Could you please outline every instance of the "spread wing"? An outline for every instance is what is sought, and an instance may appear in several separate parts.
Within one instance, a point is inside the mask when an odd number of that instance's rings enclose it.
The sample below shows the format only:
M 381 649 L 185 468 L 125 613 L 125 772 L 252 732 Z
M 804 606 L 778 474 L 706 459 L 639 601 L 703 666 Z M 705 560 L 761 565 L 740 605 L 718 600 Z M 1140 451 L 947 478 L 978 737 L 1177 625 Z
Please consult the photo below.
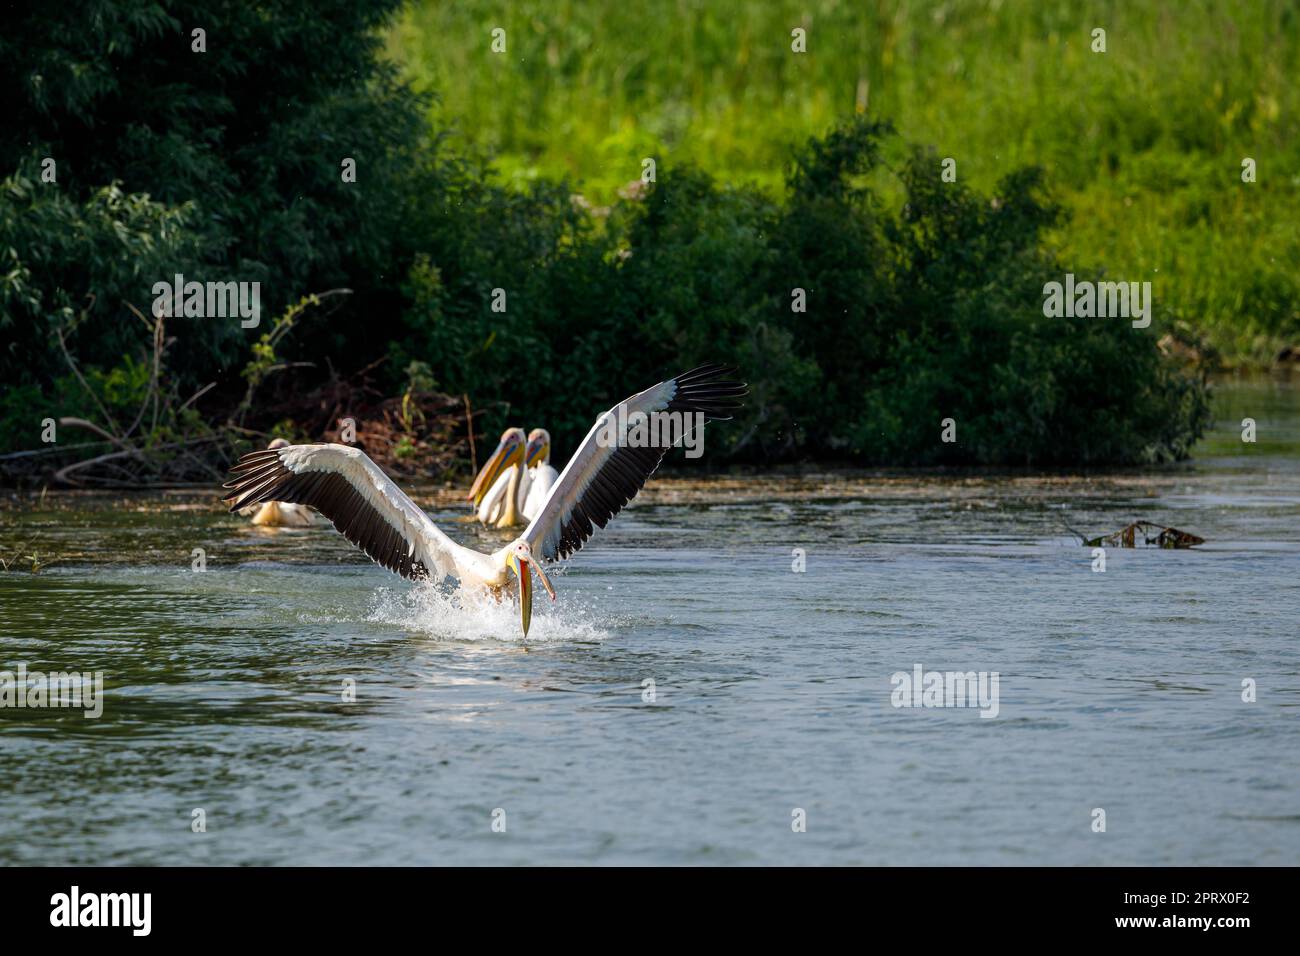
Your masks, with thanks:
M 362 450 L 338 444 L 289 445 L 245 454 L 231 470 L 232 480 L 224 486 L 232 491 L 222 499 L 230 503 L 232 512 L 270 500 L 311 506 L 331 520 L 338 531 L 381 566 L 408 579 L 457 577 L 481 555 L 450 540 L 428 517 Z
M 703 365 L 624 400 L 599 418 L 559 476 L 540 511 L 522 534 L 540 561 L 561 560 L 577 552 L 598 528 L 603 528 L 636 495 L 661 462 L 672 443 L 652 442 L 641 447 L 630 447 L 633 442 L 610 441 L 611 432 L 616 434 L 620 413 L 631 425 L 633 413 L 683 412 L 686 435 L 706 420 L 728 419 L 748 390 L 745 384 L 725 378 L 734 370 L 718 365 Z

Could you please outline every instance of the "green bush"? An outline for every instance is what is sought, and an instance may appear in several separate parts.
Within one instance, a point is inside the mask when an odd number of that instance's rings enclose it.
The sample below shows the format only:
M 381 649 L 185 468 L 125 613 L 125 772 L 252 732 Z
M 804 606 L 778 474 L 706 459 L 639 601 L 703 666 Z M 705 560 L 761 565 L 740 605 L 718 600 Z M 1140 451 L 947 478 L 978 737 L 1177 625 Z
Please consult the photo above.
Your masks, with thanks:
M 576 212 L 561 188 L 537 186 L 525 194 L 483 188 L 459 194 L 466 215 L 413 270 L 399 358 L 428 356 L 444 388 L 470 394 L 492 432 L 506 424 L 548 426 L 561 449 L 577 443 L 599 409 L 660 373 L 711 360 L 733 362 L 753 382 L 754 394 L 737 427 L 715 432 L 715 439 L 743 457 L 834 456 L 871 463 L 1040 465 L 1156 462 L 1184 458 L 1208 421 L 1206 388 L 1161 357 L 1152 333 L 1122 319 L 1046 318 L 1042 311 L 1044 283 L 1086 268 L 1066 268 L 1044 249 L 1041 235 L 1063 217 L 1060 208 L 1042 197 L 1041 175 L 1032 169 L 1010 175 L 990 198 L 939 178 L 937 157 L 917 150 L 899 165 L 900 208 L 892 213 L 873 187 L 882 150 L 895 145 L 887 126 L 857 119 L 812 142 L 794 159 L 783 203 L 754 188 L 720 187 L 698 170 L 668 170 L 642 200 L 619 203 L 601 228 Z M 942 418 L 957 422 L 957 442 L 939 441 Z M 505 313 L 488 308 L 492 288 L 507 292 Z M 807 312 L 792 311 L 793 289 L 805 289 Z
M 147 194 L 125 194 L 116 181 L 94 190 L 81 200 L 37 180 L 35 172 L 25 167 L 0 180 L 0 330 L 5 338 L 0 364 L 7 382 L 26 381 L 40 372 L 67 371 L 54 344 L 54 330 L 66 328 L 83 312 L 104 322 L 93 341 L 103 356 L 114 356 L 137 338 L 134 320 L 121 302 L 138 300 L 146 313 L 150 301 L 134 294 L 176 263 L 193 262 L 198 246 L 188 227 L 193 218 L 193 207 L 188 204 L 172 207 L 153 201 Z
M 401 249 L 404 190 L 424 135 L 420 104 L 378 57 L 381 31 L 401 0 L 316 0 L 309 4 L 213 4 L 190 0 L 88 0 L 69 4 L 20 4 L 0 14 L 0 172 L 4 196 L 0 214 L 0 381 L 46 387 L 67 369 L 51 333 L 85 311 L 86 318 L 73 343 L 81 362 L 106 366 L 118 362 L 128 343 L 141 344 L 143 327 L 126 309 L 127 302 L 148 315 L 154 284 L 178 272 L 198 281 L 259 281 L 263 316 L 275 315 L 306 293 L 350 285 L 368 309 L 397 309 L 409 254 Z M 189 380 L 233 374 L 251 336 L 235 322 L 191 319 L 172 323 L 172 366 Z M 376 347 L 359 307 L 339 309 L 300 344 L 305 358 L 323 359 L 363 342 Z M 356 159 L 357 182 L 342 182 L 342 159 Z M 42 182 L 43 160 L 55 162 L 56 182 Z M 194 29 L 204 29 L 206 52 L 194 51 Z

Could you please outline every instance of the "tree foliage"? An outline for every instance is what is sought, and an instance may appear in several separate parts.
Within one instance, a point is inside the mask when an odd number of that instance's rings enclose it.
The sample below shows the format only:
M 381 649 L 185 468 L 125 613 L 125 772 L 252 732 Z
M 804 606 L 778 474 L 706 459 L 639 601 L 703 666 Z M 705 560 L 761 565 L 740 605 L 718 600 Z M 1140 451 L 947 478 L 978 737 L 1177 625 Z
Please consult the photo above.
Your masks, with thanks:
M 512 424 L 550 428 L 559 458 L 572 449 L 598 412 L 634 389 L 705 360 L 732 362 L 752 384 L 753 396 L 734 427 L 714 429 L 711 449 L 747 460 L 817 456 L 889 464 L 1090 464 L 1161 461 L 1185 456 L 1208 419 L 1204 382 L 1168 364 L 1151 333 L 1118 319 L 1049 319 L 1042 316 L 1042 285 L 1067 271 L 1042 241 L 1061 216 L 1035 170 L 1013 173 L 989 196 L 939 178 L 937 156 L 899 143 L 887 125 L 858 118 L 808 142 L 790 161 L 784 194 L 720 182 L 696 169 L 661 166 L 657 182 L 606 209 L 593 209 L 565 183 L 540 180 L 521 188 L 502 184 L 490 163 L 424 127 L 424 106 L 378 57 L 378 34 L 397 0 L 331 0 L 224 4 L 91 0 L 75 5 L 20 5 L 6 13 L 0 36 L 0 192 L 0 376 L 8 386 L 0 408 L 8 448 L 34 447 L 43 413 L 82 414 L 91 398 L 68 384 L 60 332 L 93 383 L 131 380 L 153 344 L 127 304 L 147 314 L 153 284 L 180 272 L 193 279 L 261 282 L 264 315 L 278 315 L 307 294 L 346 287 L 355 293 L 333 312 L 313 313 L 278 351 L 346 374 L 383 359 L 389 395 L 411 387 L 406 372 L 420 362 L 422 386 L 469 397 L 488 431 Z M 244 331 L 236 320 L 176 319 L 168 323 L 170 372 L 183 392 L 217 381 L 195 408 L 220 421 L 237 410 L 248 386 L 239 380 L 266 329 Z M 957 442 L 938 440 L 944 418 L 957 422 Z M 339 175 L 344 158 L 356 159 L 356 183 Z M 46 158 L 56 160 L 57 182 L 41 178 Z M 206 53 L 193 50 L 195 29 L 204 30 Z

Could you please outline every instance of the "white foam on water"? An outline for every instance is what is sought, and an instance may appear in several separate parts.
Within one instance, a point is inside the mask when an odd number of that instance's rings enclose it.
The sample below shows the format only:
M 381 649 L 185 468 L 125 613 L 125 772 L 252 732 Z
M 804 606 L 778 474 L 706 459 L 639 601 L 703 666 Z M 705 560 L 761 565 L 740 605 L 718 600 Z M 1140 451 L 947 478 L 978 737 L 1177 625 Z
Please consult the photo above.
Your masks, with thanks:
M 519 644 L 602 641 L 611 636 L 611 631 L 595 620 L 595 612 L 574 596 L 561 594 L 555 603 L 539 587 L 535 592 L 529 634 L 524 638 L 517 600 L 508 597 L 499 601 L 490 595 L 446 589 L 425 583 L 404 591 L 382 588 L 377 591 L 365 618 L 368 622 L 397 626 L 445 640 L 466 641 L 498 641 Z

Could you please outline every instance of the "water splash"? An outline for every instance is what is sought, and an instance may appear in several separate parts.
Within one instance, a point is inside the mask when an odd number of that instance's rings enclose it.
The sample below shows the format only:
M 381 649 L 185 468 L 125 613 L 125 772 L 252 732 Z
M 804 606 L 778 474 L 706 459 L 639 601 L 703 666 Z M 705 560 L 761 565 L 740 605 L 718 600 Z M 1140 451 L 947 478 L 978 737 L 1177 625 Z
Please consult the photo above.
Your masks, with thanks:
M 596 611 L 571 593 L 553 604 L 542 592 L 535 595 L 530 629 L 526 642 L 522 633 L 519 606 L 513 599 L 498 600 L 487 594 L 473 593 L 426 584 L 406 590 L 382 588 L 377 591 L 365 617 L 368 622 L 400 627 L 449 641 L 498 641 L 510 643 L 593 642 L 606 640 L 613 633 L 596 620 Z

